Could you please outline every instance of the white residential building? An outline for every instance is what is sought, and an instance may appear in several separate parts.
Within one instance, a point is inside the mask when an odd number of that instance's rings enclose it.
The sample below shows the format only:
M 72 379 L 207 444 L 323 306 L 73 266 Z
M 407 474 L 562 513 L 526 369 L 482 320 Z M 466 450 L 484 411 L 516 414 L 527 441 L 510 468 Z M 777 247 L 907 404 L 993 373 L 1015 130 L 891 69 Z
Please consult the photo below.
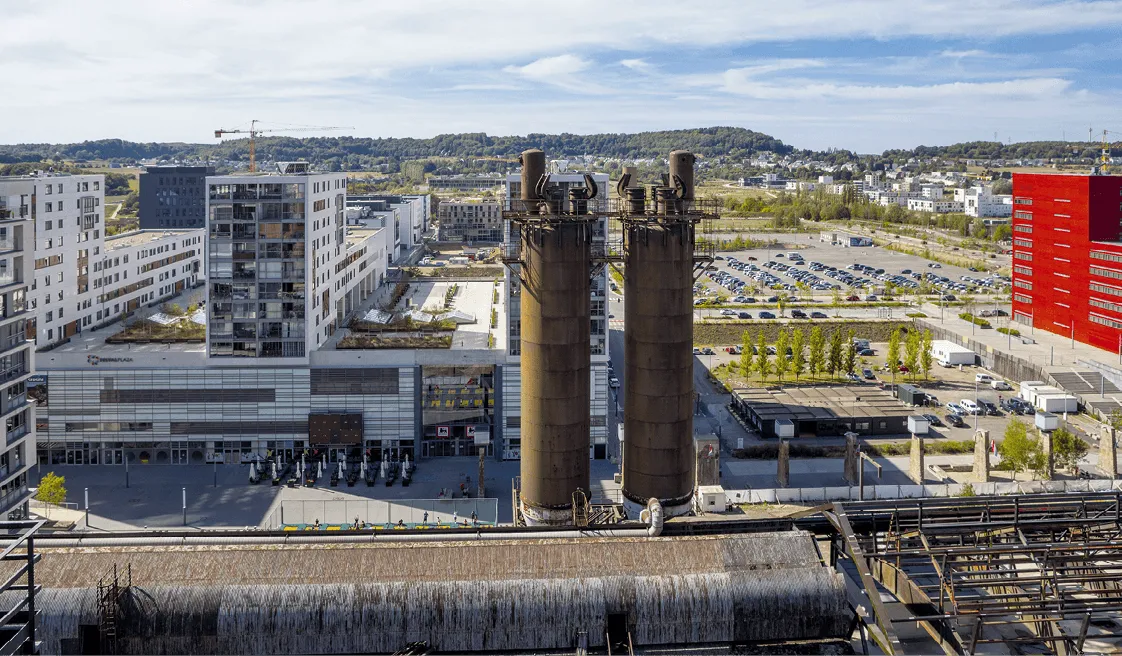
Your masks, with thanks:
M 33 316 L 28 310 L 28 282 L 32 276 L 37 179 L 26 177 L 0 177 L 0 416 L 3 420 L 3 438 L 0 448 L 0 519 L 22 519 L 28 517 L 28 471 L 35 460 L 35 409 L 30 405 L 27 385 L 33 369 L 34 349 L 29 337 L 28 323 L 33 323 Z
M 964 211 L 963 204 L 959 201 L 924 198 L 910 198 L 907 202 L 908 209 L 912 211 L 918 211 L 941 214 L 948 213 L 960 213 Z
M 146 305 L 158 303 L 200 283 L 203 230 L 149 230 L 106 236 L 103 218 L 104 194 L 104 176 L 41 174 L 27 178 L 34 186 L 34 269 L 30 286 L 29 309 L 33 312 L 32 331 L 39 350 L 50 349 L 84 330 L 90 330 L 111 322 Z
M 955 200 L 963 203 L 965 214 L 974 217 L 1012 217 L 1012 195 L 993 195 L 989 186 L 976 186 L 966 189 L 955 189 Z

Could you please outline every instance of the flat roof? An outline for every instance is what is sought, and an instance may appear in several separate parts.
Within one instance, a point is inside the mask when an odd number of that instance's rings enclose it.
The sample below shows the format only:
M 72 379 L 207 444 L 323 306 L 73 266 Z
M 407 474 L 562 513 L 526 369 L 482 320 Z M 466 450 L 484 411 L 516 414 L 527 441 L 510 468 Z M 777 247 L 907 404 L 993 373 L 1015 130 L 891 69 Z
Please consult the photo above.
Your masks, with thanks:
M 776 389 L 740 388 L 733 390 L 733 395 L 752 410 L 761 420 L 775 420 L 788 419 L 794 421 L 825 420 L 844 418 L 906 417 L 915 414 L 914 409 L 906 406 L 887 392 L 872 386 L 839 386 L 835 387 L 797 387 Z
M 197 229 L 175 230 L 142 230 L 106 237 L 105 241 L 106 249 L 111 250 L 124 247 L 141 246 L 165 237 L 181 236 L 199 232 L 202 228 Z
M 381 227 L 375 228 L 353 227 L 348 225 L 346 233 L 346 241 L 348 246 L 357 245 L 361 243 L 370 237 L 385 229 Z

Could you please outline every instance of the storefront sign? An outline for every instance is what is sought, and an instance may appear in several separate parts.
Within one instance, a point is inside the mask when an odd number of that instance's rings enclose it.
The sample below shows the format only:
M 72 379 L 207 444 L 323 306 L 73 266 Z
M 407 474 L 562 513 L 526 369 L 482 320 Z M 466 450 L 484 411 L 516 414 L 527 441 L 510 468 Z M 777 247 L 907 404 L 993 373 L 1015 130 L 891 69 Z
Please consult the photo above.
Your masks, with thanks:
M 96 366 L 102 363 L 129 363 L 133 362 L 133 358 L 129 357 L 109 357 L 94 355 L 92 354 L 87 356 L 87 362 L 92 366 Z
M 450 437 L 450 426 L 436 426 L 436 433 L 437 437 L 444 438 Z

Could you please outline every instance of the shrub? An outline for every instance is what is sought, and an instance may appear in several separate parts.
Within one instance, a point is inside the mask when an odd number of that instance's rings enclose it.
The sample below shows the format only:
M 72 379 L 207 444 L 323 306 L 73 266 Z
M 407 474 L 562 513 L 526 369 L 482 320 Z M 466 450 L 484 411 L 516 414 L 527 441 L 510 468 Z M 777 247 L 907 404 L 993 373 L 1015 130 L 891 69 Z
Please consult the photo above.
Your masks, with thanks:
M 1001 327 L 996 329 L 998 333 L 1007 334 L 1013 336 L 1020 336 L 1020 331 L 1016 329 L 1012 329 L 1004 327 Z
M 959 313 L 959 318 L 983 328 L 991 328 L 992 326 L 989 321 L 975 316 L 970 313 Z

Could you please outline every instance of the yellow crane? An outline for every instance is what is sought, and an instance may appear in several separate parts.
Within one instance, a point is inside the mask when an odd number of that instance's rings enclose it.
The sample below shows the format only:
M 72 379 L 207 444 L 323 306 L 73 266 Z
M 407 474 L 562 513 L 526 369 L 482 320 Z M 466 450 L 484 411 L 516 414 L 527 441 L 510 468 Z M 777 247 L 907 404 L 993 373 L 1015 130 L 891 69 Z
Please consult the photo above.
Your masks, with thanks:
M 1103 175 L 1109 173 L 1112 161 L 1111 154 L 1111 147 L 1107 140 L 1107 136 L 1110 134 L 1122 135 L 1121 133 L 1104 129 L 1102 135 L 1102 147 L 1100 159 L 1100 170 Z
M 261 121 L 251 120 L 251 129 L 215 129 L 215 138 L 221 138 L 225 135 L 232 134 L 249 134 L 249 172 L 256 172 L 255 145 L 255 140 L 257 136 L 262 134 L 296 132 L 326 131 L 350 129 L 354 127 L 322 126 L 306 126 L 282 128 L 258 129 L 255 125 Z

